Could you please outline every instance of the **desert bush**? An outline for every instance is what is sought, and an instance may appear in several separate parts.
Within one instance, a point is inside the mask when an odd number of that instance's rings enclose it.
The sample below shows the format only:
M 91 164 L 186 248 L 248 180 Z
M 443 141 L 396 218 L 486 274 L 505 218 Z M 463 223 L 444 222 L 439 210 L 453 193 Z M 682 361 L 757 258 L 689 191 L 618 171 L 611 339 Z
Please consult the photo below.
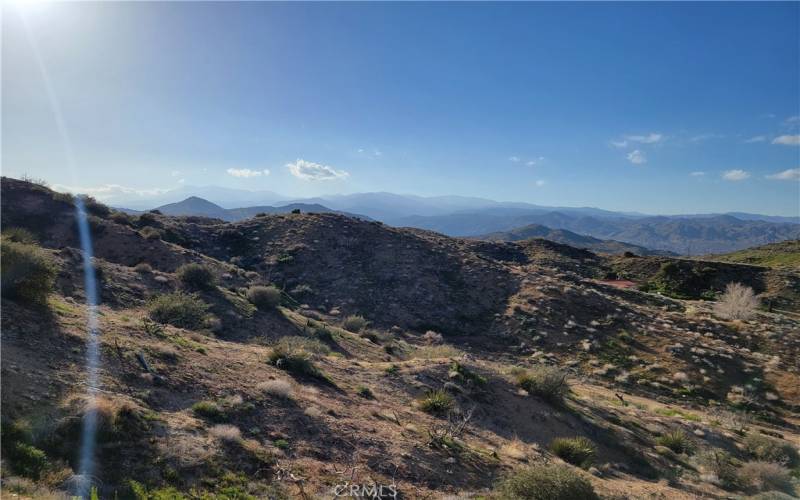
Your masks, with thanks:
M 33 233 L 26 229 L 17 227 L 13 227 L 3 230 L 1 238 L 5 241 L 28 244 L 38 244 L 38 240 Z
M 181 292 L 174 292 L 172 293 L 160 295 L 150 300 L 148 308 L 150 318 L 156 322 L 170 324 L 179 328 L 196 329 L 202 327 L 205 322 L 209 306 L 203 302 L 200 298 L 193 294 L 189 294 Z
M 374 395 L 370 388 L 369 388 L 365 386 L 359 386 L 356 390 L 356 394 L 366 399 L 373 399 Z
M 789 470 L 781 465 L 771 462 L 755 461 L 745 463 L 739 470 L 739 476 L 742 486 L 746 489 L 755 492 L 764 491 L 778 491 L 793 495 L 795 491 L 792 481 Z
M 592 441 L 584 437 L 579 436 L 572 438 L 555 438 L 551 443 L 549 448 L 551 452 L 563 460 L 573 465 L 584 467 L 588 467 L 592 462 L 596 453 L 596 447 Z
M 797 449 L 789 443 L 758 434 L 752 433 L 746 436 L 744 440 L 744 448 L 746 452 L 759 461 L 771 462 L 783 465 L 792 468 L 800 465 L 800 456 Z
M 453 408 L 455 403 L 454 399 L 445 390 L 433 390 L 428 392 L 420 399 L 419 404 L 420 407 L 423 411 L 434 414 L 443 414 Z
M 271 380 L 258 384 L 256 388 L 260 391 L 271 396 L 287 399 L 291 398 L 293 395 L 293 391 L 291 383 L 286 380 Z
M 541 365 L 518 374 L 516 378 L 516 384 L 531 394 L 536 395 L 553 403 L 561 403 L 566 395 L 569 391 L 566 372 L 556 367 Z
M 423 341 L 429 344 L 441 344 L 443 341 L 443 337 L 441 334 L 431 330 L 427 330 L 422 337 Z
M 85 208 L 88 213 L 102 218 L 110 216 L 111 209 L 106 205 L 99 202 L 95 199 L 89 196 L 81 196 Z
M 537 465 L 528 468 L 517 470 L 506 477 L 499 485 L 496 491 L 497 498 L 501 500 L 599 500 L 599 496 L 595 492 L 590 482 L 575 469 L 562 465 Z
M 702 466 L 705 471 L 710 472 L 710 476 L 705 474 L 709 481 L 729 490 L 739 489 L 741 484 L 734 458 L 728 452 L 718 449 L 712 449 L 701 454 L 698 458 L 698 463 Z
M 0 241 L 0 266 L 3 270 L 0 274 L 0 287 L 4 296 L 33 304 L 45 304 L 48 294 L 52 292 L 56 275 L 56 268 L 49 256 L 39 247 L 33 244 L 8 241 L 3 237 Z
M 198 263 L 190 263 L 180 266 L 176 271 L 176 275 L 183 284 L 189 288 L 197 290 L 207 290 L 214 287 L 215 278 L 212 272 L 208 267 Z
M 314 365 L 312 357 L 316 354 L 326 354 L 330 352 L 329 348 L 320 342 L 313 339 L 308 339 L 300 337 L 283 337 L 273 346 L 268 358 L 268 362 L 276 367 L 294 374 L 310 376 L 316 378 L 326 379 L 325 375 Z
M 351 315 L 346 317 L 343 323 L 343 328 L 351 332 L 358 333 L 366 327 L 367 323 L 366 319 L 362 316 L 358 315 Z
M 209 429 L 209 434 L 218 439 L 225 441 L 241 441 L 241 432 L 239 428 L 235 426 L 227 424 L 217 424 Z
M 203 418 L 217 422 L 225 420 L 226 415 L 223 409 L 216 403 L 212 401 L 204 401 L 206 400 L 197 402 L 192 405 L 192 409 L 195 414 Z
M 729 283 L 724 293 L 717 302 L 714 307 L 714 313 L 721 318 L 731 320 L 744 320 L 750 318 L 755 312 L 759 304 L 759 300 L 755 296 L 753 289 L 740 283 Z
M 162 234 L 160 230 L 155 228 L 151 226 L 146 226 L 140 229 L 140 235 L 147 240 L 159 240 L 162 238 Z
M 486 384 L 487 380 L 485 377 L 475 372 L 457 361 L 453 361 L 450 366 L 449 376 L 452 378 L 461 380 L 469 384 L 477 386 L 482 386 Z
M 259 309 L 264 310 L 272 309 L 281 304 L 281 292 L 276 286 L 251 286 L 246 293 L 247 299 Z
M 694 448 L 694 444 L 690 437 L 682 430 L 672 430 L 674 431 L 669 431 L 660 436 L 656 439 L 656 443 L 661 446 L 665 446 L 677 454 L 684 453 L 688 454 L 692 452 Z
M 152 273 L 153 270 L 151 265 L 147 263 L 138 263 L 134 268 L 135 271 L 140 274 L 148 274 Z
M 121 225 L 131 225 L 132 223 L 131 217 L 127 214 L 120 211 L 116 211 L 111 214 L 109 218 L 114 222 Z

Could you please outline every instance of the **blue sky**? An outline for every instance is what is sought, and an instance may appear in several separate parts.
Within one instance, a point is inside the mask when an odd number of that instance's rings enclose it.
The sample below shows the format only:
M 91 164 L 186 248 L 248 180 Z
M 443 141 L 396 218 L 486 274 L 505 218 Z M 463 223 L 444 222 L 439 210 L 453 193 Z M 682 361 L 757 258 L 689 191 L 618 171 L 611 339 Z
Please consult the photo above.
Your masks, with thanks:
M 2 167 L 4 175 L 29 175 L 103 196 L 112 191 L 144 194 L 186 185 L 211 185 L 270 190 L 292 196 L 377 191 L 431 195 L 455 194 L 551 205 L 587 206 L 654 213 L 741 211 L 787 215 L 800 215 L 800 3 L 604 3 L 406 4 L 328 3 L 318 4 L 110 2 L 19 5 L 3 9 Z M 75 171 L 68 166 L 48 94 L 19 13 L 36 43 L 73 148 Z

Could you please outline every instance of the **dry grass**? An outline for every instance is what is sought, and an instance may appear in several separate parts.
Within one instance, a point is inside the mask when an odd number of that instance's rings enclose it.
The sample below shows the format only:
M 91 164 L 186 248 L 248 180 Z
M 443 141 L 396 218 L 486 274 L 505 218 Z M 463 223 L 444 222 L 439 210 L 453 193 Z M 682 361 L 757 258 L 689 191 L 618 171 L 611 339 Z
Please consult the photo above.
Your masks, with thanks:
M 266 394 L 270 396 L 277 397 L 285 399 L 289 399 L 293 397 L 294 393 L 292 385 L 289 381 L 282 379 L 272 380 L 261 383 L 257 385 L 257 390 L 262 393 Z
M 239 428 L 235 426 L 227 424 L 218 424 L 210 428 L 208 432 L 212 436 L 223 441 L 236 442 L 241 440 L 241 432 Z
M 427 359 L 425 360 L 436 359 L 461 357 L 463 353 L 459 349 L 447 344 L 443 344 L 441 345 L 437 345 L 423 346 L 418 348 L 412 353 L 412 357 L 419 359 Z

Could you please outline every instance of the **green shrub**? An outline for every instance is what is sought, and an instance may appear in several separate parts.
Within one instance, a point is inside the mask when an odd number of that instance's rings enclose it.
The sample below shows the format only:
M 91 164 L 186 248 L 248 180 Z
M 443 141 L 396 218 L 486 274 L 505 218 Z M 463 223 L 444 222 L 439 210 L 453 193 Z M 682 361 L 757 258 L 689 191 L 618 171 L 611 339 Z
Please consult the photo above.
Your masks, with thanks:
M 682 430 L 675 430 L 667 432 L 656 439 L 656 444 L 667 447 L 674 452 L 679 454 L 683 453 L 690 454 L 694 448 L 694 444 L 690 437 Z
M 273 442 L 274 446 L 282 450 L 288 450 L 289 446 L 289 442 L 287 440 L 283 439 L 278 439 Z
M 576 470 L 564 465 L 538 465 L 516 471 L 505 478 L 500 484 L 496 491 L 498 499 L 503 500 L 599 500 L 599 496 L 595 493 L 591 483 Z
M 358 315 L 351 315 L 346 317 L 343 323 L 343 328 L 351 332 L 358 333 L 366 327 L 367 323 L 366 319 L 362 316 Z
M 420 408 L 424 411 L 433 414 L 443 414 L 453 408 L 455 403 L 452 397 L 445 390 L 433 390 L 426 393 L 419 403 Z
M 558 368 L 542 365 L 521 373 L 517 376 L 516 381 L 518 385 L 529 393 L 540 397 L 553 403 L 561 403 L 566 394 L 569 392 L 569 386 L 567 382 L 567 373 Z
M 192 405 L 192 409 L 195 414 L 203 418 L 216 422 L 224 421 L 226 417 L 224 410 L 216 403 L 212 401 L 199 401 Z
M 32 244 L 33 245 L 38 244 L 38 240 L 33 233 L 26 229 L 17 227 L 12 227 L 3 231 L 1 236 L 4 241 L 8 241 L 18 243 Z
M 259 309 L 262 310 L 266 310 L 276 308 L 281 302 L 281 292 L 277 287 L 271 286 L 251 286 L 246 293 L 247 299 Z
M 162 234 L 160 230 L 150 226 L 146 226 L 140 230 L 140 235 L 147 240 L 159 240 L 162 238 Z
M 18 299 L 24 302 L 39 305 L 46 303 L 47 295 L 52 292 L 57 271 L 50 257 L 38 245 L 8 241 L 2 237 L 0 241 L 0 266 L 2 270 L 0 274 L 0 287 L 4 296 L 9 298 Z
M 588 467 L 592 462 L 596 453 L 596 447 L 592 441 L 584 437 L 579 437 L 570 438 L 555 438 L 550 445 L 550 451 L 563 460 L 573 465 L 584 467 Z
M 189 288 L 197 290 L 208 290 L 214 287 L 215 278 L 211 270 L 207 267 L 198 263 L 191 263 L 180 266 L 176 271 L 176 275 L 183 284 Z
M 758 434 L 752 433 L 746 436 L 744 440 L 744 450 L 753 457 L 760 461 L 776 463 L 792 468 L 800 465 L 800 457 L 796 448 L 789 443 Z
M 369 388 L 365 386 L 359 386 L 356 391 L 357 394 L 362 397 L 366 399 L 373 399 L 374 395 L 370 388 Z
M 328 347 L 316 340 L 299 337 L 282 337 L 273 347 L 269 354 L 268 359 L 269 364 L 288 372 L 300 375 L 310 376 L 316 378 L 326 379 L 325 375 L 314 365 L 312 357 L 316 354 L 326 354 L 330 351 Z
M 82 196 L 84 206 L 89 214 L 97 216 L 102 218 L 110 216 L 111 209 L 106 205 L 99 202 L 95 199 L 89 196 Z
M 17 442 L 10 446 L 4 457 L 4 461 L 7 460 L 14 471 L 18 474 L 33 479 L 38 480 L 41 474 L 47 466 L 47 458 L 45 453 L 41 450 L 31 445 L 21 442 Z
M 734 459 L 729 453 L 719 449 L 712 449 L 698 456 L 698 462 L 715 476 L 722 487 L 729 490 L 741 489 L 741 482 Z
M 457 361 L 453 361 L 450 366 L 450 374 L 451 378 L 457 378 L 469 384 L 472 384 L 477 386 L 481 386 L 485 385 L 487 381 L 485 377 L 471 370 L 467 367 Z
M 174 292 L 172 293 L 160 295 L 150 300 L 148 308 L 150 318 L 156 322 L 168 324 L 181 328 L 194 329 L 200 328 L 204 325 L 207 315 L 208 306 L 197 295 L 180 292 Z

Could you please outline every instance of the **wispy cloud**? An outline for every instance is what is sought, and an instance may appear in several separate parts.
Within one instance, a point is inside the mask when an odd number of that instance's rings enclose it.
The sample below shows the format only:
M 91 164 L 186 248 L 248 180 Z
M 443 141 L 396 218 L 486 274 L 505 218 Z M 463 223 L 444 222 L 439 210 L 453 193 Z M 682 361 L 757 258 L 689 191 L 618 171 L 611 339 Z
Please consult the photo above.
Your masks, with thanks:
M 509 161 L 514 162 L 519 162 L 522 160 L 517 156 L 512 156 L 508 158 Z
M 755 136 L 745 140 L 744 142 L 747 143 L 755 143 L 766 142 L 767 139 L 766 136 L 760 135 L 759 136 Z
M 336 170 L 332 167 L 308 161 L 302 159 L 298 159 L 293 163 L 288 163 L 286 166 L 292 175 L 302 180 L 313 181 L 343 179 L 349 176 L 348 172 L 341 170 Z
M 704 142 L 710 140 L 717 139 L 721 139 L 726 136 L 722 134 L 712 133 L 705 133 L 703 134 L 699 134 L 694 136 L 689 139 L 690 142 L 697 143 Z
M 800 135 L 781 135 L 772 140 L 772 144 L 776 144 L 794 146 L 800 146 Z
M 134 196 L 145 197 L 158 195 L 169 191 L 169 189 L 159 188 L 151 188 L 143 189 L 133 188 L 116 184 L 108 184 L 91 187 L 85 187 L 71 186 L 60 184 L 55 184 L 51 187 L 55 191 L 89 195 L 101 201 L 111 199 L 122 195 L 127 196 Z
M 663 142 L 665 140 L 665 136 L 660 133 L 648 133 L 650 134 L 636 135 L 625 135 L 621 140 L 612 140 L 611 142 L 612 146 L 619 148 L 624 148 L 634 144 L 655 144 Z
M 535 186 L 538 187 L 543 187 L 546 183 L 546 181 L 542 179 L 540 179 L 535 181 Z
M 693 171 L 695 172 L 691 172 L 689 175 L 693 177 L 699 177 L 704 176 L 707 174 L 703 171 Z
M 365 156 L 371 159 L 377 159 L 382 157 L 383 153 L 381 150 L 374 148 L 370 150 L 364 148 L 360 148 L 357 150 L 357 154 Z
M 800 115 L 795 115 L 787 118 L 784 122 L 787 124 L 799 123 L 800 121 Z
M 234 177 L 243 178 L 247 178 L 265 176 L 269 175 L 270 173 L 269 169 L 258 170 L 253 170 L 245 168 L 243 169 L 230 168 L 226 170 L 227 174 Z
M 724 180 L 731 181 L 741 181 L 746 179 L 750 177 L 749 173 L 743 170 L 739 169 L 734 169 L 723 172 L 722 177 Z
M 800 168 L 795 168 L 793 169 L 789 169 L 773 174 L 765 176 L 767 179 L 778 180 L 785 180 L 789 181 L 796 180 L 800 180 Z
M 647 162 L 647 158 L 643 152 L 637 149 L 627 154 L 627 160 L 633 164 L 638 165 L 643 164 Z

